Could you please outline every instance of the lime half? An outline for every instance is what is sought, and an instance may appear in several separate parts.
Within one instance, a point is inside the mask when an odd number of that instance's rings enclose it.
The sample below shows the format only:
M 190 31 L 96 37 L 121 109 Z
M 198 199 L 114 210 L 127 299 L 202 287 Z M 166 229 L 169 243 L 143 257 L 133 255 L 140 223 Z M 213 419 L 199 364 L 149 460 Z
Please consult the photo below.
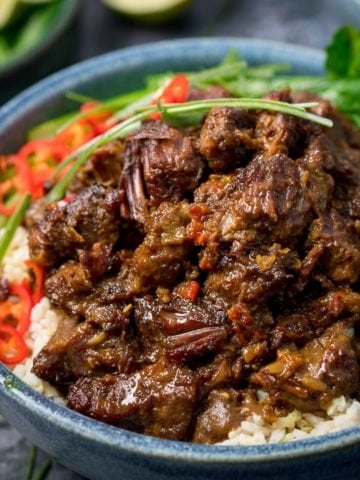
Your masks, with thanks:
M 190 5 L 191 0 L 103 0 L 103 3 L 118 13 L 138 21 L 142 21 L 148 23 L 162 23 L 173 19 L 184 11 L 186 7 Z
M 18 0 L 19 2 L 27 5 L 40 5 L 50 3 L 54 1 L 55 0 Z
M 11 23 L 17 15 L 18 0 L 1 0 L 0 15 L 0 30 Z

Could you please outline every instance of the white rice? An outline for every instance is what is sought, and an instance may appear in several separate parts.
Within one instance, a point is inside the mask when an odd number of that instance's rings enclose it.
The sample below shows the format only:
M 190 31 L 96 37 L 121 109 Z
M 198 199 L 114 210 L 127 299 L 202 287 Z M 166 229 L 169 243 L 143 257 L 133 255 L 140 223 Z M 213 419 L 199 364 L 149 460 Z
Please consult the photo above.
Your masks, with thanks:
M 221 443 L 224 445 L 249 445 L 284 442 L 322 435 L 360 424 L 360 402 L 340 396 L 332 401 L 326 412 L 326 418 L 310 413 L 304 413 L 297 410 L 290 412 L 287 416 L 281 417 L 271 423 L 266 423 L 262 417 L 258 415 L 254 415 L 245 421 L 242 421 L 238 428 L 229 433 L 229 438 Z
M 241 422 L 240 426 L 229 434 L 229 438 L 221 444 L 226 445 L 250 445 L 279 442 L 283 442 L 322 435 L 360 424 L 360 402 L 341 396 L 333 400 L 326 412 L 325 417 L 309 413 L 305 413 L 295 410 L 271 423 L 266 423 L 260 415 L 254 415 Z M 55 388 L 40 379 L 31 372 L 33 359 L 54 333 L 61 318 L 61 313 L 51 308 L 49 300 L 45 297 L 33 308 L 31 315 L 31 325 L 25 339 L 31 352 L 30 356 L 22 363 L 17 365 L 13 370 L 15 374 L 32 387 L 47 396 L 63 403 L 63 400 Z M 0 267 L 0 274 L 12 281 L 19 281 L 28 274 L 23 262 L 29 257 L 26 229 L 19 227 L 15 236 Z M 259 399 L 263 393 L 259 392 Z
M 29 357 L 12 369 L 15 374 L 30 386 L 47 396 L 63 402 L 61 396 L 57 390 L 48 383 L 38 378 L 31 370 L 34 358 L 49 340 L 55 331 L 59 322 L 61 317 L 60 313 L 51 308 L 49 300 L 45 297 L 33 307 L 31 314 L 31 322 L 30 327 L 25 336 L 25 340 L 30 351 Z M 23 262 L 29 258 L 29 253 L 27 236 L 27 232 L 23 227 L 19 227 L 16 232 L 3 260 L 0 267 L 0 273 L 10 281 L 19 282 L 28 275 L 28 271 Z
M 1 264 L 1 274 L 11 282 L 20 280 L 27 276 L 27 269 L 23 262 L 29 258 L 29 253 L 27 237 L 27 232 L 23 227 L 19 227 L 16 231 L 12 241 Z

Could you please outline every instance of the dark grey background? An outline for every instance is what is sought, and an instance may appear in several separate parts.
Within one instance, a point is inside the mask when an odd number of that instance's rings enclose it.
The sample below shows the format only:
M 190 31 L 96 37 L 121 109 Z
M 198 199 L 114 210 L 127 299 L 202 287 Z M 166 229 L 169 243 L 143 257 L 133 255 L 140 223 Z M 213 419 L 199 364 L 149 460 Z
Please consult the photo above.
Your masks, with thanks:
M 233 36 L 252 37 L 281 40 L 322 48 L 328 43 L 334 30 L 345 23 L 360 24 L 360 6 L 356 6 L 356 0 L 194 0 L 191 7 L 183 17 L 170 25 L 158 27 L 145 27 L 128 22 L 109 11 L 97 0 L 83 0 L 81 10 L 75 26 L 76 35 L 68 64 L 82 60 L 102 53 L 132 45 L 166 39 L 202 36 Z M 6 423 L 0 423 L 0 480 L 23 480 L 31 444 Z M 78 480 L 82 478 L 55 463 L 49 475 L 49 480 Z M 29 84 L 43 75 L 43 71 L 33 72 L 23 79 L 24 83 Z M 9 84 L 3 93 L 9 97 L 13 94 L 14 85 Z M 37 464 L 42 464 L 49 458 L 41 452 Z M 57 55 L 56 50 L 48 55 Z

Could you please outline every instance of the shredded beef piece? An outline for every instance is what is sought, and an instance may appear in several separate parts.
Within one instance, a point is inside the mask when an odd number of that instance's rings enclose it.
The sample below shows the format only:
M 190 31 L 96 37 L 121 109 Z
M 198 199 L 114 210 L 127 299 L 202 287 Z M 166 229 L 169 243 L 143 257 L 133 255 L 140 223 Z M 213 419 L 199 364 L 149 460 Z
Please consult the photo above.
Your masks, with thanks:
M 45 200 L 44 199 L 40 199 L 32 202 L 26 212 L 25 217 L 25 225 L 28 230 L 29 230 L 35 226 L 41 221 L 42 221 L 44 214 L 44 210 L 46 209 L 47 205 Z
M 83 376 L 96 376 L 109 372 L 129 372 L 141 355 L 137 339 L 131 332 L 129 316 L 127 311 L 121 305 L 113 306 L 111 313 L 109 306 L 107 310 L 106 323 L 97 316 L 97 322 L 85 321 L 78 323 L 74 317 L 66 317 L 60 322 L 54 335 L 47 345 L 43 348 L 34 361 L 33 370 L 37 376 L 58 386 L 67 388 L 68 384 Z
M 170 288 L 176 284 L 190 265 L 188 257 L 191 247 L 186 234 L 186 226 L 190 220 L 187 213 L 188 205 L 184 202 L 174 205 L 164 201 L 153 213 L 149 218 L 146 226 L 147 230 L 143 241 L 130 257 L 125 259 L 117 275 L 106 279 L 96 285 L 93 297 L 98 301 L 105 304 L 120 301 L 130 302 L 138 295 L 153 292 L 159 287 Z
M 93 244 L 89 250 L 78 250 L 78 255 L 80 263 L 87 269 L 92 280 L 95 281 L 100 279 L 114 272 L 120 265 L 120 260 L 118 255 L 113 252 L 111 245 L 107 245 L 99 242 Z
M 346 289 L 341 289 L 332 291 L 323 296 L 306 302 L 294 312 L 279 316 L 276 320 L 276 325 L 272 332 L 272 344 L 273 348 L 278 348 L 290 342 L 295 342 L 299 345 L 303 344 L 307 341 L 319 336 L 324 332 L 324 330 L 340 318 L 351 316 L 354 322 L 360 320 L 360 294 Z
M 254 136 L 261 146 L 261 150 L 264 152 L 265 156 L 271 156 L 277 153 L 283 153 L 294 159 L 298 158 L 301 154 L 308 141 L 308 136 L 310 132 L 319 131 L 319 127 L 312 125 L 309 128 L 309 123 L 290 115 L 264 110 L 258 113 L 256 122 Z M 292 103 L 294 98 L 289 90 L 284 90 L 270 93 L 264 97 L 267 99 Z
M 81 264 L 73 261 L 69 261 L 64 264 L 52 275 L 46 280 L 45 285 L 46 294 L 55 307 L 63 309 L 66 313 L 77 316 L 82 316 L 84 313 L 84 307 L 87 303 L 86 298 L 92 291 L 93 285 L 88 270 Z
M 125 364 L 121 359 L 126 358 L 126 371 L 130 370 L 131 363 L 130 359 L 138 358 L 136 342 L 125 342 L 121 335 L 122 325 L 111 333 L 106 332 L 97 325 L 87 322 L 76 323 L 73 319 L 65 318 L 59 325 L 57 330 L 53 337 L 37 356 L 34 362 L 33 371 L 37 376 L 58 386 L 64 388 L 81 376 L 95 376 L 109 372 L 115 372 L 122 369 Z
M 123 166 L 124 158 L 124 143 L 120 140 L 116 140 L 95 150 L 95 151 L 82 168 L 77 173 L 69 186 L 69 191 L 76 194 L 81 192 L 84 189 L 96 183 L 101 185 L 115 188 L 118 184 Z
M 70 389 L 68 397 L 68 403 L 71 408 L 97 419 L 147 434 L 172 439 L 182 439 L 186 438 L 193 416 L 197 389 L 193 374 L 189 369 L 172 364 L 161 359 L 157 362 L 131 375 L 109 375 L 95 379 L 83 378 L 77 381 Z
M 253 116 L 249 113 L 245 111 L 228 107 L 217 107 L 212 109 L 206 117 L 205 121 L 200 133 L 200 151 L 207 159 L 210 169 L 219 172 L 233 170 L 239 166 L 247 163 L 251 155 L 256 150 L 257 144 L 253 137 Z
M 303 167 L 283 154 L 277 154 L 271 157 L 257 156 L 245 167 L 238 170 L 234 176 L 219 185 L 218 190 L 208 197 L 205 204 L 195 204 L 188 210 L 193 219 L 188 228 L 189 237 L 194 239 L 195 244 L 206 247 L 202 253 L 200 268 L 207 270 L 213 269 L 222 253 L 220 244 L 237 241 L 238 250 L 245 249 L 250 245 L 272 241 L 288 248 L 294 245 L 303 231 L 311 222 L 317 212 L 325 209 L 332 190 L 333 183 L 331 177 L 324 173 L 313 172 Z
M 212 390 L 208 397 L 206 406 L 203 412 L 198 415 L 195 430 L 193 437 L 193 441 L 197 443 L 215 443 L 220 442 L 226 439 L 229 432 L 238 426 L 244 418 L 241 405 L 241 396 L 237 391 L 228 389 L 229 390 Z
M 63 259 L 76 257 L 76 248 L 89 249 L 95 243 L 99 241 L 111 246 L 118 239 L 120 227 L 120 219 L 118 215 L 119 201 L 119 193 L 115 190 L 106 188 L 96 184 L 84 190 L 68 203 L 53 203 L 46 208 L 37 223 L 29 231 L 29 243 L 31 258 L 42 265 L 49 267 L 57 264 Z
M 313 222 L 308 239 L 310 245 L 319 246 L 322 250 L 322 254 L 318 262 L 321 269 L 335 282 L 345 282 L 354 283 L 358 280 L 360 272 L 360 242 L 358 236 L 354 230 L 352 231 L 352 222 L 341 216 L 336 210 L 332 209 L 326 214 L 322 216 Z
M 228 336 L 228 330 L 225 320 L 224 312 L 209 304 L 204 303 L 197 305 L 176 298 L 170 303 L 164 304 L 149 297 L 143 297 L 136 302 L 135 319 L 140 336 L 143 340 L 144 355 L 151 361 L 163 355 L 170 359 L 180 362 L 188 361 L 194 358 L 199 358 L 204 355 L 217 350 L 224 342 Z
M 214 269 L 210 272 L 204 285 L 204 292 L 207 297 L 215 300 L 219 296 L 229 306 L 235 303 L 250 303 L 257 302 L 260 297 L 263 302 L 273 295 L 280 295 L 293 277 L 299 266 L 299 260 L 295 254 L 289 249 L 281 249 L 280 244 L 273 244 L 271 247 L 251 250 L 247 255 L 237 254 L 235 250 L 221 258 Z
M 202 89 L 191 86 L 189 92 L 188 96 L 187 101 L 193 101 L 209 99 L 226 98 L 230 98 L 234 96 L 223 87 L 219 85 L 212 85 L 206 89 Z
M 220 442 L 227 439 L 229 432 L 238 428 L 242 421 L 246 419 L 249 415 L 255 414 L 269 421 L 274 421 L 277 416 L 272 406 L 268 404 L 259 404 L 257 397 L 256 390 L 252 388 L 243 389 L 225 388 L 212 390 L 202 407 L 197 419 L 193 436 L 193 441 L 199 443 L 205 443 L 210 444 Z
M 354 333 L 350 322 L 340 321 L 331 326 L 318 338 L 310 341 L 302 349 L 297 349 L 291 345 L 287 348 L 279 349 L 276 361 L 266 366 L 253 376 L 252 382 L 260 385 L 276 398 L 284 401 L 303 411 L 309 411 L 323 408 L 325 410 L 330 401 L 340 395 L 350 395 L 358 391 L 359 379 L 359 368 L 354 340 Z
M 187 212 L 188 208 L 187 203 L 183 203 L 173 204 L 164 202 L 154 212 L 149 220 L 147 227 L 146 235 L 142 244 L 135 250 L 134 255 L 131 261 L 131 273 L 137 276 L 140 283 L 140 288 L 145 291 L 149 288 L 159 286 L 170 287 L 176 284 L 181 274 L 188 265 L 188 256 L 190 248 L 186 235 L 186 227 L 190 220 Z
M 166 201 L 177 202 L 183 199 L 196 188 L 203 172 L 203 163 L 195 148 L 194 141 L 192 137 L 177 129 L 161 122 L 149 122 L 137 133 L 128 140 L 126 146 L 124 170 L 120 185 L 123 190 L 123 215 L 127 216 L 144 224 L 148 204 L 157 206 L 162 202 Z

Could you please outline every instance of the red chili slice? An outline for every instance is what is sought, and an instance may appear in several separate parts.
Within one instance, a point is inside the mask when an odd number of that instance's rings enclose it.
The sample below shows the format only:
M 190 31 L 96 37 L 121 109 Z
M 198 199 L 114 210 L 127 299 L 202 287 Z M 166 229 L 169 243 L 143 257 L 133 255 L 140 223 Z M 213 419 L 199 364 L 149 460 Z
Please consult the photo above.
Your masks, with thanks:
M 195 302 L 199 295 L 201 289 L 200 285 L 197 281 L 193 280 L 186 282 L 178 288 L 177 293 L 183 298 L 192 302 Z
M 27 259 L 24 263 L 33 273 L 34 277 L 34 283 L 32 295 L 33 303 L 36 304 L 43 298 L 44 294 L 44 279 L 45 275 L 44 268 L 36 262 Z
M 184 74 L 181 73 L 176 75 L 164 89 L 160 97 L 152 102 L 152 104 L 161 103 L 163 104 L 168 103 L 181 103 L 185 102 L 188 96 L 190 87 L 190 83 L 188 79 Z M 156 112 L 149 116 L 153 119 L 161 119 L 162 117 L 160 112 Z
M 17 204 L 13 204 L 9 206 L 7 206 L 2 202 L 4 201 L 0 200 L 0 214 L 7 216 L 9 216 L 16 212 Z
M 30 319 L 31 311 L 33 306 L 33 302 L 31 290 L 24 284 L 11 284 L 10 289 L 10 295 L 18 297 L 18 301 L 12 303 L 11 311 L 11 315 L 16 323 L 16 329 L 22 336 L 29 329 L 30 323 Z M 7 302 L 11 302 L 11 299 L 8 299 Z M 0 323 L 3 324 L 4 322 Z
M 189 91 L 189 85 L 190 87 L 189 81 L 186 75 L 180 73 L 174 77 L 171 81 L 165 88 L 159 100 L 162 103 L 183 103 L 187 98 Z
M 19 332 L 12 326 L 4 323 L 0 323 L 0 362 L 10 365 L 19 363 L 23 361 L 29 354 L 29 350 L 23 338 Z
M 72 124 L 68 127 L 55 138 L 68 147 L 72 150 L 74 150 L 78 148 L 96 136 L 95 130 L 91 122 L 85 118 L 77 121 Z

